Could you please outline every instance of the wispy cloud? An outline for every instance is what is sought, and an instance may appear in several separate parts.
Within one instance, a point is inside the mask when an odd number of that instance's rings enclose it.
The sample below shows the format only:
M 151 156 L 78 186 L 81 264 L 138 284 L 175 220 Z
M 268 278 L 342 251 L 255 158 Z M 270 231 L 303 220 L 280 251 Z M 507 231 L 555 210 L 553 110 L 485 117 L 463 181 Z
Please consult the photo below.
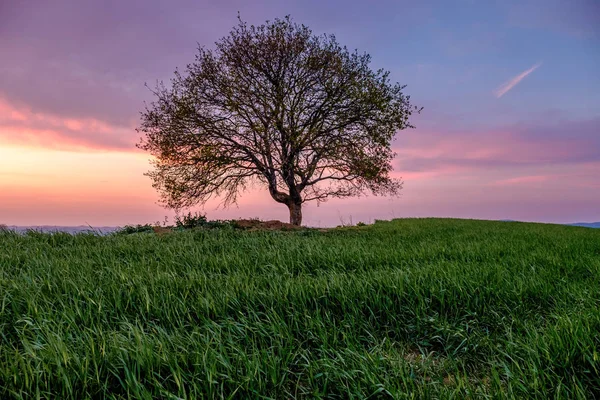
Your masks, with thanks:
M 540 62 L 523 72 L 517 75 L 506 82 L 499 87 L 494 91 L 494 95 L 498 98 L 502 97 L 505 94 L 518 84 L 522 80 L 543 64 Z
M 533 175 L 531 176 L 522 176 L 506 179 L 495 181 L 490 185 L 501 186 L 507 186 L 524 184 L 527 185 L 546 182 L 554 178 L 553 176 L 539 175 Z

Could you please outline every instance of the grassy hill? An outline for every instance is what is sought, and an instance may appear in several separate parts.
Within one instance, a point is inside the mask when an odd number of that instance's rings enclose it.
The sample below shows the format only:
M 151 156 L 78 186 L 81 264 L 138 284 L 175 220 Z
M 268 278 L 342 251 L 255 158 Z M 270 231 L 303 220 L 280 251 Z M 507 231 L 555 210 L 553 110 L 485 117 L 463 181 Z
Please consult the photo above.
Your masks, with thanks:
M 600 394 L 600 230 L 555 225 L 442 219 L 404 219 L 367 226 L 327 230 L 280 231 L 200 230 L 156 235 L 152 233 L 107 236 L 0 232 L 0 398 L 261 398 L 468 398 L 591 398 Z

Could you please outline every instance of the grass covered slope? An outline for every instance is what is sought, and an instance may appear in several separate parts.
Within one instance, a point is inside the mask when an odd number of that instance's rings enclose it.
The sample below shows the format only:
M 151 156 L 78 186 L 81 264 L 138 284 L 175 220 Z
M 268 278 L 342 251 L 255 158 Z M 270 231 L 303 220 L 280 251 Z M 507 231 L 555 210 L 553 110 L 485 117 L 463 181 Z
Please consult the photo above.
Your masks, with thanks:
M 240 231 L 232 229 L 201 230 L 157 235 L 151 233 L 102 237 L 90 235 L 0 233 L 0 398 L 210 398 L 247 397 L 296 398 L 432 397 L 585 398 L 600 395 L 600 230 L 553 225 L 441 219 L 408 219 L 326 231 Z

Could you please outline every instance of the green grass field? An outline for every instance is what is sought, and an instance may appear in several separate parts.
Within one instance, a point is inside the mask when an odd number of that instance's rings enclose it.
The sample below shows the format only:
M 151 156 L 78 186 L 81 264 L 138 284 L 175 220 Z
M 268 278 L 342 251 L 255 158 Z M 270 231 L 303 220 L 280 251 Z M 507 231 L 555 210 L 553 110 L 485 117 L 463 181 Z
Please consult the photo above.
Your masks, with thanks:
M 407 219 L 325 231 L 243 231 L 232 229 L 195 230 L 162 235 L 147 233 L 107 236 L 0 232 L 0 398 L 141 398 L 188 399 L 211 398 L 532 398 L 600 398 L 600 230 L 554 225 L 443 219 Z

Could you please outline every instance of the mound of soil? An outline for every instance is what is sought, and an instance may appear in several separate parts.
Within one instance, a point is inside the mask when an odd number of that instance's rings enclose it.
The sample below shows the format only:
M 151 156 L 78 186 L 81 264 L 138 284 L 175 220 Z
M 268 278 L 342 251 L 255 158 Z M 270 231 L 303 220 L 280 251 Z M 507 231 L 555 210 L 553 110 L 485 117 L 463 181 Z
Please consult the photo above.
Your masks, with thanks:
M 234 222 L 241 228 L 251 230 L 293 230 L 304 229 L 300 226 L 296 226 L 288 223 L 286 223 L 276 220 L 263 221 L 255 219 L 241 219 Z
M 295 230 L 304 229 L 303 227 L 294 225 L 276 220 L 263 221 L 256 219 L 240 219 L 238 220 L 233 220 L 236 226 L 244 230 L 254 231 L 259 230 Z M 169 227 L 153 226 L 152 229 L 154 233 L 158 235 L 162 235 L 167 234 L 173 232 L 173 227 Z
M 173 231 L 172 228 L 169 227 L 153 226 L 152 229 L 155 234 L 162 235 L 167 233 L 171 233 Z

